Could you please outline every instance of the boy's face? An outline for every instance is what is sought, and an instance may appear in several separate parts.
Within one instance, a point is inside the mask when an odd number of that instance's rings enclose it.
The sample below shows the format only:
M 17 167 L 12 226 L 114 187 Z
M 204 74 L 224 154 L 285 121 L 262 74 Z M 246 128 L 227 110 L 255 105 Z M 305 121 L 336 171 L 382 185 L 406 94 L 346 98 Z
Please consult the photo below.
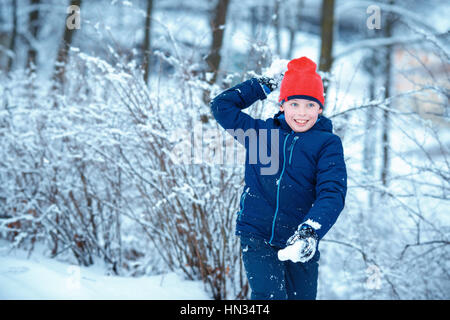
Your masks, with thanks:
M 304 132 L 308 130 L 313 127 L 317 120 L 319 114 L 323 111 L 319 104 L 313 101 L 304 99 L 293 99 L 285 102 L 280 106 L 280 110 L 284 112 L 286 121 L 292 130 L 296 132 Z

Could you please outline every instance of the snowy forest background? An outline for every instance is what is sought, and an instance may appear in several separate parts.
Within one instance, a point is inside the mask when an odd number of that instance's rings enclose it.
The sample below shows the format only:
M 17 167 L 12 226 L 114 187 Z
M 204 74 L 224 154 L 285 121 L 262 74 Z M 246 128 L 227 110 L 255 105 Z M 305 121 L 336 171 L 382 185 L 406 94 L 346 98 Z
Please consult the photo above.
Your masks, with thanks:
M 450 258 L 449 71 L 449 5 L 445 1 L 279 0 L 149 1 L 93 0 L 2 0 L 0 4 L 0 237 L 11 250 L 26 250 L 31 256 L 37 246 L 44 246 L 46 256 L 84 266 L 102 265 L 107 273 L 130 278 L 174 271 L 191 280 L 201 280 L 210 299 L 247 299 L 249 292 L 234 226 L 244 179 L 242 162 L 220 163 L 212 156 L 221 150 L 216 143 L 220 129 L 209 111 L 209 100 L 225 89 L 251 77 L 268 73 L 269 66 L 305 55 L 317 62 L 327 88 L 324 114 L 333 120 L 335 132 L 343 141 L 348 174 L 348 190 L 345 208 L 336 224 L 320 244 L 319 299 L 450 299 Z M 245 111 L 256 117 L 268 118 L 277 112 L 277 92 Z M 176 161 L 196 140 L 200 139 L 204 152 L 202 161 Z

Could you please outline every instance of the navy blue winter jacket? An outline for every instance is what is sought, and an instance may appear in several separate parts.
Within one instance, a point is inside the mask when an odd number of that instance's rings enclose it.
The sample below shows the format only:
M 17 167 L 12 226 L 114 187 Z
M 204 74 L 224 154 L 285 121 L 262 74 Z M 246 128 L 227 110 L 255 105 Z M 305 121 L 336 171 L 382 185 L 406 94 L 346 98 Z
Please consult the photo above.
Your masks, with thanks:
M 270 166 L 266 161 L 249 161 L 250 137 L 240 142 L 246 147 L 245 185 L 241 196 L 240 209 L 237 214 L 236 235 L 246 235 L 261 238 L 273 245 L 285 248 L 287 239 L 294 233 L 298 225 L 310 219 L 321 226 L 316 231 L 320 241 L 336 221 L 344 207 L 347 188 L 347 176 L 341 139 L 332 132 L 332 121 L 324 116 L 320 116 L 312 128 L 305 132 L 294 132 L 284 119 L 284 114 L 280 112 L 267 120 L 255 119 L 240 110 L 250 107 L 255 101 L 266 99 L 266 95 L 256 79 L 252 78 L 223 92 L 212 100 L 211 109 L 215 118 L 224 129 L 235 130 L 241 129 L 259 132 L 260 128 L 267 132 L 267 139 L 262 139 L 267 142 L 266 154 L 272 154 L 271 147 L 276 142 L 275 153 L 279 160 L 278 171 L 273 174 L 261 174 L 261 169 Z M 258 148 L 262 148 L 261 139 L 258 143 Z M 272 141 L 272 136 L 279 137 Z M 237 135 L 232 135 L 238 140 Z

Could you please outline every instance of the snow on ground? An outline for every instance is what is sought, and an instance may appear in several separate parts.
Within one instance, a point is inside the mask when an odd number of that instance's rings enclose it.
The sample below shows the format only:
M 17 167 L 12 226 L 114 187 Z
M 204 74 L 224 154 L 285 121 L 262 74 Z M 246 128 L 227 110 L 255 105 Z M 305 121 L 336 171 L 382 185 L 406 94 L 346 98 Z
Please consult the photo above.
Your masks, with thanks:
M 130 299 L 143 300 L 205 300 L 210 298 L 203 288 L 203 284 L 199 281 L 187 281 L 175 273 L 137 278 L 113 276 L 108 276 L 100 266 L 80 267 L 55 260 L 34 252 L 28 260 L 25 252 L 18 250 L 8 253 L 7 243 L 3 241 L 0 244 L 0 300 L 20 299 L 30 299 L 55 300 L 64 299 L 71 300 L 75 299 L 98 300 L 103 299 L 107 300 L 111 299 L 126 300 Z

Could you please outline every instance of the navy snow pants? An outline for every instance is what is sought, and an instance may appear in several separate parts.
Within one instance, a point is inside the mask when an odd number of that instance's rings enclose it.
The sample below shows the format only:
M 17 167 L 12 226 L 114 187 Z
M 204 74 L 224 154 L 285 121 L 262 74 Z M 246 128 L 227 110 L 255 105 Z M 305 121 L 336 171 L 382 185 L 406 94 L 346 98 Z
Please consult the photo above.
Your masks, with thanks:
M 271 245 L 267 242 L 261 239 L 240 235 L 242 258 L 251 290 L 251 300 L 316 300 L 318 277 L 318 262 L 321 255 L 318 249 L 313 258 L 309 261 L 305 263 L 294 263 L 290 260 L 281 262 L 278 258 L 277 253 L 281 248 Z

